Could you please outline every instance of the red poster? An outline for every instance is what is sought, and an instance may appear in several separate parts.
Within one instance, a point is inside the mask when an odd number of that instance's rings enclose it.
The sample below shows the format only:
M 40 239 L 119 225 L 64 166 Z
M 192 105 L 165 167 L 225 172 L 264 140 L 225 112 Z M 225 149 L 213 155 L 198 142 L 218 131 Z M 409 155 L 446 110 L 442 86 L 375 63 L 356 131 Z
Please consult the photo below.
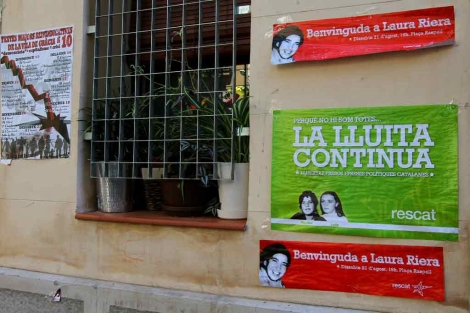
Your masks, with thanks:
M 444 301 L 444 278 L 443 247 L 380 245 L 283 241 L 260 241 L 260 259 L 259 278 L 261 286 L 346 292 L 376 295 Z
M 442 7 L 382 14 L 360 16 L 281 24 L 277 24 L 273 26 L 274 33 L 273 37 L 271 63 L 275 65 L 302 61 L 321 60 L 393 51 L 411 50 L 455 44 L 455 22 L 453 6 Z

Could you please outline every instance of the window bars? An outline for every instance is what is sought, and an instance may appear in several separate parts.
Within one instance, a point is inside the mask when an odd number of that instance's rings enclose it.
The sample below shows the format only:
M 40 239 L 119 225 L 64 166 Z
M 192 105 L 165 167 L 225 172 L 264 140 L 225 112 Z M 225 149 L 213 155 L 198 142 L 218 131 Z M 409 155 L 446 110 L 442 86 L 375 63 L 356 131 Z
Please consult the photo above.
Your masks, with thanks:
M 220 162 L 234 162 L 234 128 L 231 104 L 237 85 L 246 86 L 245 76 L 239 74 L 248 72 L 245 65 L 237 66 L 237 62 L 248 64 L 249 50 L 250 16 L 238 14 L 247 11 L 248 0 L 96 0 L 96 21 L 92 129 L 91 177 L 98 177 L 188 179 L 198 179 L 205 176 L 211 179 L 221 179 L 217 169 Z

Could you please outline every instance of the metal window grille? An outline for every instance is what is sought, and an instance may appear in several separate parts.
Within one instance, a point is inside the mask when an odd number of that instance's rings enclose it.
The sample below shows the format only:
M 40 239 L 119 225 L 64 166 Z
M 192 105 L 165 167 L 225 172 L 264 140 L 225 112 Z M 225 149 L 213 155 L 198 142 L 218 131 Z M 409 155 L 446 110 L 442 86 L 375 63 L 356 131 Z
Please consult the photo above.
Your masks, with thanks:
M 99 177 L 188 179 L 198 179 L 204 175 L 210 179 L 221 179 L 217 169 L 220 162 L 234 163 L 234 134 L 233 113 L 225 98 L 229 89 L 234 96 L 237 85 L 247 85 L 246 78 L 238 73 L 246 73 L 249 60 L 249 35 L 250 31 L 249 0 L 96 0 L 96 19 L 92 128 L 91 177 Z

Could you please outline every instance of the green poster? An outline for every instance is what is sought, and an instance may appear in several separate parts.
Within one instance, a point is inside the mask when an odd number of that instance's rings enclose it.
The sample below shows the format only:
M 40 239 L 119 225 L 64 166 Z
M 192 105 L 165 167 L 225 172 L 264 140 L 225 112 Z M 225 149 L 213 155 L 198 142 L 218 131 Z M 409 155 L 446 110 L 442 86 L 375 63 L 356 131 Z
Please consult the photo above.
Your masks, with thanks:
M 457 105 L 424 105 L 420 106 L 292 110 L 275 110 L 273 118 L 272 176 L 271 205 L 271 225 L 274 230 L 363 236 L 458 241 L 458 140 Z

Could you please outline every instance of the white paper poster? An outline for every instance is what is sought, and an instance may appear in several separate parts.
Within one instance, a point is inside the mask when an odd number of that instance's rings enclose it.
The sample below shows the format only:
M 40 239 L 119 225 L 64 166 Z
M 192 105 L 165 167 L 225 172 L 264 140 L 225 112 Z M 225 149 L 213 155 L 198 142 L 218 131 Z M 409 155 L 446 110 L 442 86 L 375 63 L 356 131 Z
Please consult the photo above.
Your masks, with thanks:
M 36 159 L 68 157 L 70 152 L 70 136 L 73 50 L 73 27 L 62 27 L 7 35 L 1 35 L 1 51 L 2 91 L 2 134 L 1 139 L 2 159 Z

